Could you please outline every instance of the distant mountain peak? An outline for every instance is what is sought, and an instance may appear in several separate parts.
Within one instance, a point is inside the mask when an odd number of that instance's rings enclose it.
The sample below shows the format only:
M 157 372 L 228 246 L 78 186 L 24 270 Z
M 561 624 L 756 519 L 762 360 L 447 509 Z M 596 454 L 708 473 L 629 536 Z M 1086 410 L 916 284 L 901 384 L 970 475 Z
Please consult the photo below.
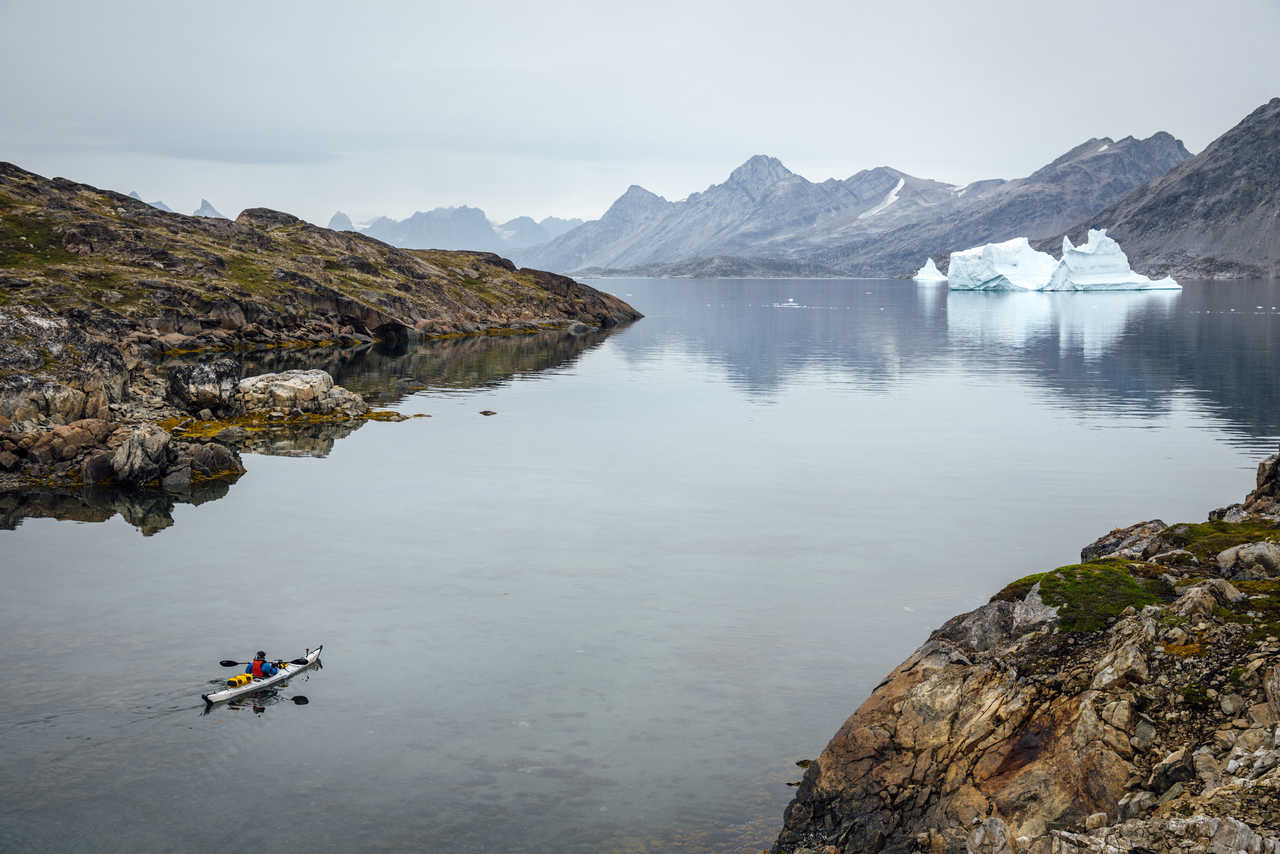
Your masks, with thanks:
M 329 221 L 328 228 L 337 231 L 354 231 L 355 229 L 351 220 L 347 214 L 341 211 L 336 211 Z
M 786 168 L 778 158 L 765 155 L 755 155 L 733 170 L 725 183 L 731 185 L 753 188 L 762 188 L 770 186 L 795 175 Z
M 612 204 L 601 219 L 633 218 L 640 217 L 652 212 L 665 208 L 670 204 L 666 199 L 638 185 L 633 184 Z
M 228 219 L 221 213 L 206 199 L 202 198 L 200 207 L 192 215 L 206 217 Z

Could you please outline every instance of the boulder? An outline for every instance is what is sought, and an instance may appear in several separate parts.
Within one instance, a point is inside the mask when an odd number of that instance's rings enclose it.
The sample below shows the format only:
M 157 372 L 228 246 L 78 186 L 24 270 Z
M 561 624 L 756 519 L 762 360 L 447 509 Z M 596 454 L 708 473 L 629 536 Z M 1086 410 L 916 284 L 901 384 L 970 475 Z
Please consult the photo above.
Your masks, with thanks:
M 1165 792 L 1176 783 L 1191 780 L 1195 775 L 1195 769 L 1192 752 L 1189 747 L 1184 747 L 1170 753 L 1153 768 L 1146 784 L 1146 788 L 1155 792 Z
M 1216 561 L 1219 572 L 1227 578 L 1243 580 L 1261 580 L 1280 575 L 1280 545 L 1264 541 L 1230 547 L 1216 555 Z
M 115 451 L 111 459 L 111 464 L 117 481 L 125 484 L 138 485 L 161 477 L 173 461 L 176 455 L 168 432 L 153 424 L 145 424 L 133 430 Z
M 206 477 L 236 472 L 243 472 L 243 467 L 237 455 L 222 444 L 214 443 L 192 445 L 189 450 L 192 469 L 197 473 Z
M 1152 554 L 1156 553 L 1151 547 L 1157 544 L 1159 535 L 1168 527 L 1163 521 L 1156 519 L 1113 530 L 1099 538 L 1081 550 L 1081 562 L 1085 563 L 1107 557 L 1119 557 L 1127 559 L 1142 559 L 1148 552 Z
M 1015 849 L 1005 823 L 998 817 L 993 816 L 987 818 L 975 826 L 966 841 L 966 854 L 1015 854 Z
M 334 384 L 332 377 L 324 370 L 292 370 L 283 372 L 244 378 L 238 385 L 238 395 L 241 404 L 246 411 L 278 410 L 286 412 L 299 411 L 303 413 L 359 415 L 368 412 L 368 407 L 360 396 Z
M 233 359 L 220 359 L 210 363 L 193 365 L 175 365 L 168 370 L 168 388 L 170 401 L 189 412 L 194 413 L 206 408 L 215 413 L 229 412 L 236 404 L 236 394 L 240 371 L 238 364 Z

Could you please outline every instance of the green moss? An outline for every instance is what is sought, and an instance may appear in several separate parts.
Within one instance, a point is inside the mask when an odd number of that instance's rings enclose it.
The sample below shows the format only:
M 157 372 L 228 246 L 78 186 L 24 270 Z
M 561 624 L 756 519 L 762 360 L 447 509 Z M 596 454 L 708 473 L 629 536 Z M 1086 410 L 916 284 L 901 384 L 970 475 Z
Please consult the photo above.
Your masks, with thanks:
M 1064 566 L 1045 574 L 1041 580 L 1040 595 L 1047 604 L 1059 606 L 1059 622 L 1062 629 L 1072 632 L 1089 632 L 1103 628 L 1129 606 L 1137 608 L 1163 601 L 1163 585 L 1156 580 L 1134 577 L 1122 561 L 1100 561 L 1089 563 Z
M 1059 607 L 1059 625 L 1063 630 L 1071 632 L 1089 632 L 1103 628 L 1129 605 L 1137 608 L 1164 601 L 1164 586 L 1160 581 L 1136 575 L 1124 561 L 1101 561 L 1064 566 L 1048 572 L 1029 575 L 1010 583 L 993 597 L 991 601 L 1014 601 L 1023 599 L 1036 584 L 1040 584 L 1040 595 L 1045 603 Z
M 1209 699 L 1206 686 L 1199 683 L 1191 683 L 1184 686 L 1181 690 L 1181 696 L 1184 705 L 1194 710 L 1201 711 L 1209 708 Z
M 1171 526 L 1161 533 L 1161 538 L 1179 548 L 1185 549 L 1195 555 L 1202 562 L 1212 562 L 1218 553 L 1233 546 L 1264 540 L 1280 540 L 1280 527 L 1252 522 L 1236 522 L 1211 521 L 1202 523 L 1184 523 Z
M 1229 608 L 1216 608 L 1214 614 L 1215 618 L 1223 622 L 1233 622 L 1249 627 L 1246 639 L 1256 642 L 1272 635 L 1280 636 L 1280 581 L 1272 580 L 1234 581 L 1233 583 L 1238 589 L 1250 596 L 1248 601 Z
M 75 256 L 65 249 L 62 237 L 54 231 L 52 223 L 43 217 L 7 210 L 0 218 L 0 267 L 11 268 L 23 268 L 42 267 L 57 263 L 64 263 L 74 260 Z
M 236 255 L 226 259 L 226 267 L 225 274 L 227 278 L 248 292 L 260 295 L 271 295 L 277 291 L 277 284 L 272 275 L 272 269 L 244 255 Z
M 1042 581 L 1048 573 L 1037 573 L 1017 580 L 1009 584 L 993 596 L 990 601 L 1019 601 L 1024 599 L 1037 582 Z

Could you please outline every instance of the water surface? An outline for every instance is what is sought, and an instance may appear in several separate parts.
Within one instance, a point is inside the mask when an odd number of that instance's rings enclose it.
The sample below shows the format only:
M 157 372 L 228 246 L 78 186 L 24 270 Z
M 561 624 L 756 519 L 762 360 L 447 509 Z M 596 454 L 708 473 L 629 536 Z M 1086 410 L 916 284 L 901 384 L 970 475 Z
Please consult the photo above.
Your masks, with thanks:
M 897 281 L 603 281 L 648 316 L 614 335 L 489 339 L 412 347 L 406 352 L 289 353 L 248 360 L 247 372 L 317 364 L 376 401 L 425 418 L 276 441 L 245 459 L 249 472 L 223 492 L 195 503 L 140 504 L 138 496 L 44 495 L 0 499 L 5 596 L 0 601 L 0 850 L 177 850 L 229 844 L 254 808 L 297 818 L 288 829 L 253 841 L 259 850 L 758 851 L 775 833 L 801 758 L 813 757 L 878 680 L 949 616 L 977 605 L 1011 578 L 1073 561 L 1081 546 L 1113 526 L 1142 519 L 1191 520 L 1242 496 L 1280 434 L 1280 288 L 1268 282 L 1189 284 L 1182 294 L 964 294 Z M 199 698 L 224 657 L 243 658 L 259 647 L 286 657 L 323 641 L 325 668 L 281 693 L 311 699 L 202 713 Z

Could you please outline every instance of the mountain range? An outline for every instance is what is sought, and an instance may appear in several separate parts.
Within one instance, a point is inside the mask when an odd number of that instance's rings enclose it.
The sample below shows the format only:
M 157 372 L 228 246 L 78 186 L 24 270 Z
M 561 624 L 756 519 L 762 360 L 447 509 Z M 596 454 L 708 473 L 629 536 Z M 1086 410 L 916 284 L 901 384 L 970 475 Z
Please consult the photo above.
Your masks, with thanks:
M 520 263 L 568 271 L 670 268 L 717 257 L 720 269 L 755 268 L 766 258 L 780 271 L 825 269 L 847 275 L 902 275 L 918 268 L 924 257 L 1020 234 L 1039 239 L 1063 232 L 1136 187 L 1162 175 L 1191 156 L 1182 143 L 1163 131 L 1143 140 L 1099 138 L 1087 140 L 1027 177 L 1012 180 L 990 179 L 961 186 L 918 177 L 884 165 L 846 178 L 812 182 L 790 171 L 776 158 L 757 154 L 733 171 L 726 181 L 674 203 L 633 184 L 597 221 L 588 222 L 545 244 L 516 254 Z
M 525 215 L 496 225 L 489 221 L 482 209 L 466 206 L 436 208 L 429 211 L 418 211 L 403 221 L 381 216 L 362 228 L 355 227 L 348 215 L 340 211 L 335 213 L 329 222 L 329 228 L 342 231 L 356 231 L 401 248 L 422 249 L 454 249 L 501 252 L 509 252 L 547 242 L 583 224 L 582 220 L 547 217 L 539 222 Z

